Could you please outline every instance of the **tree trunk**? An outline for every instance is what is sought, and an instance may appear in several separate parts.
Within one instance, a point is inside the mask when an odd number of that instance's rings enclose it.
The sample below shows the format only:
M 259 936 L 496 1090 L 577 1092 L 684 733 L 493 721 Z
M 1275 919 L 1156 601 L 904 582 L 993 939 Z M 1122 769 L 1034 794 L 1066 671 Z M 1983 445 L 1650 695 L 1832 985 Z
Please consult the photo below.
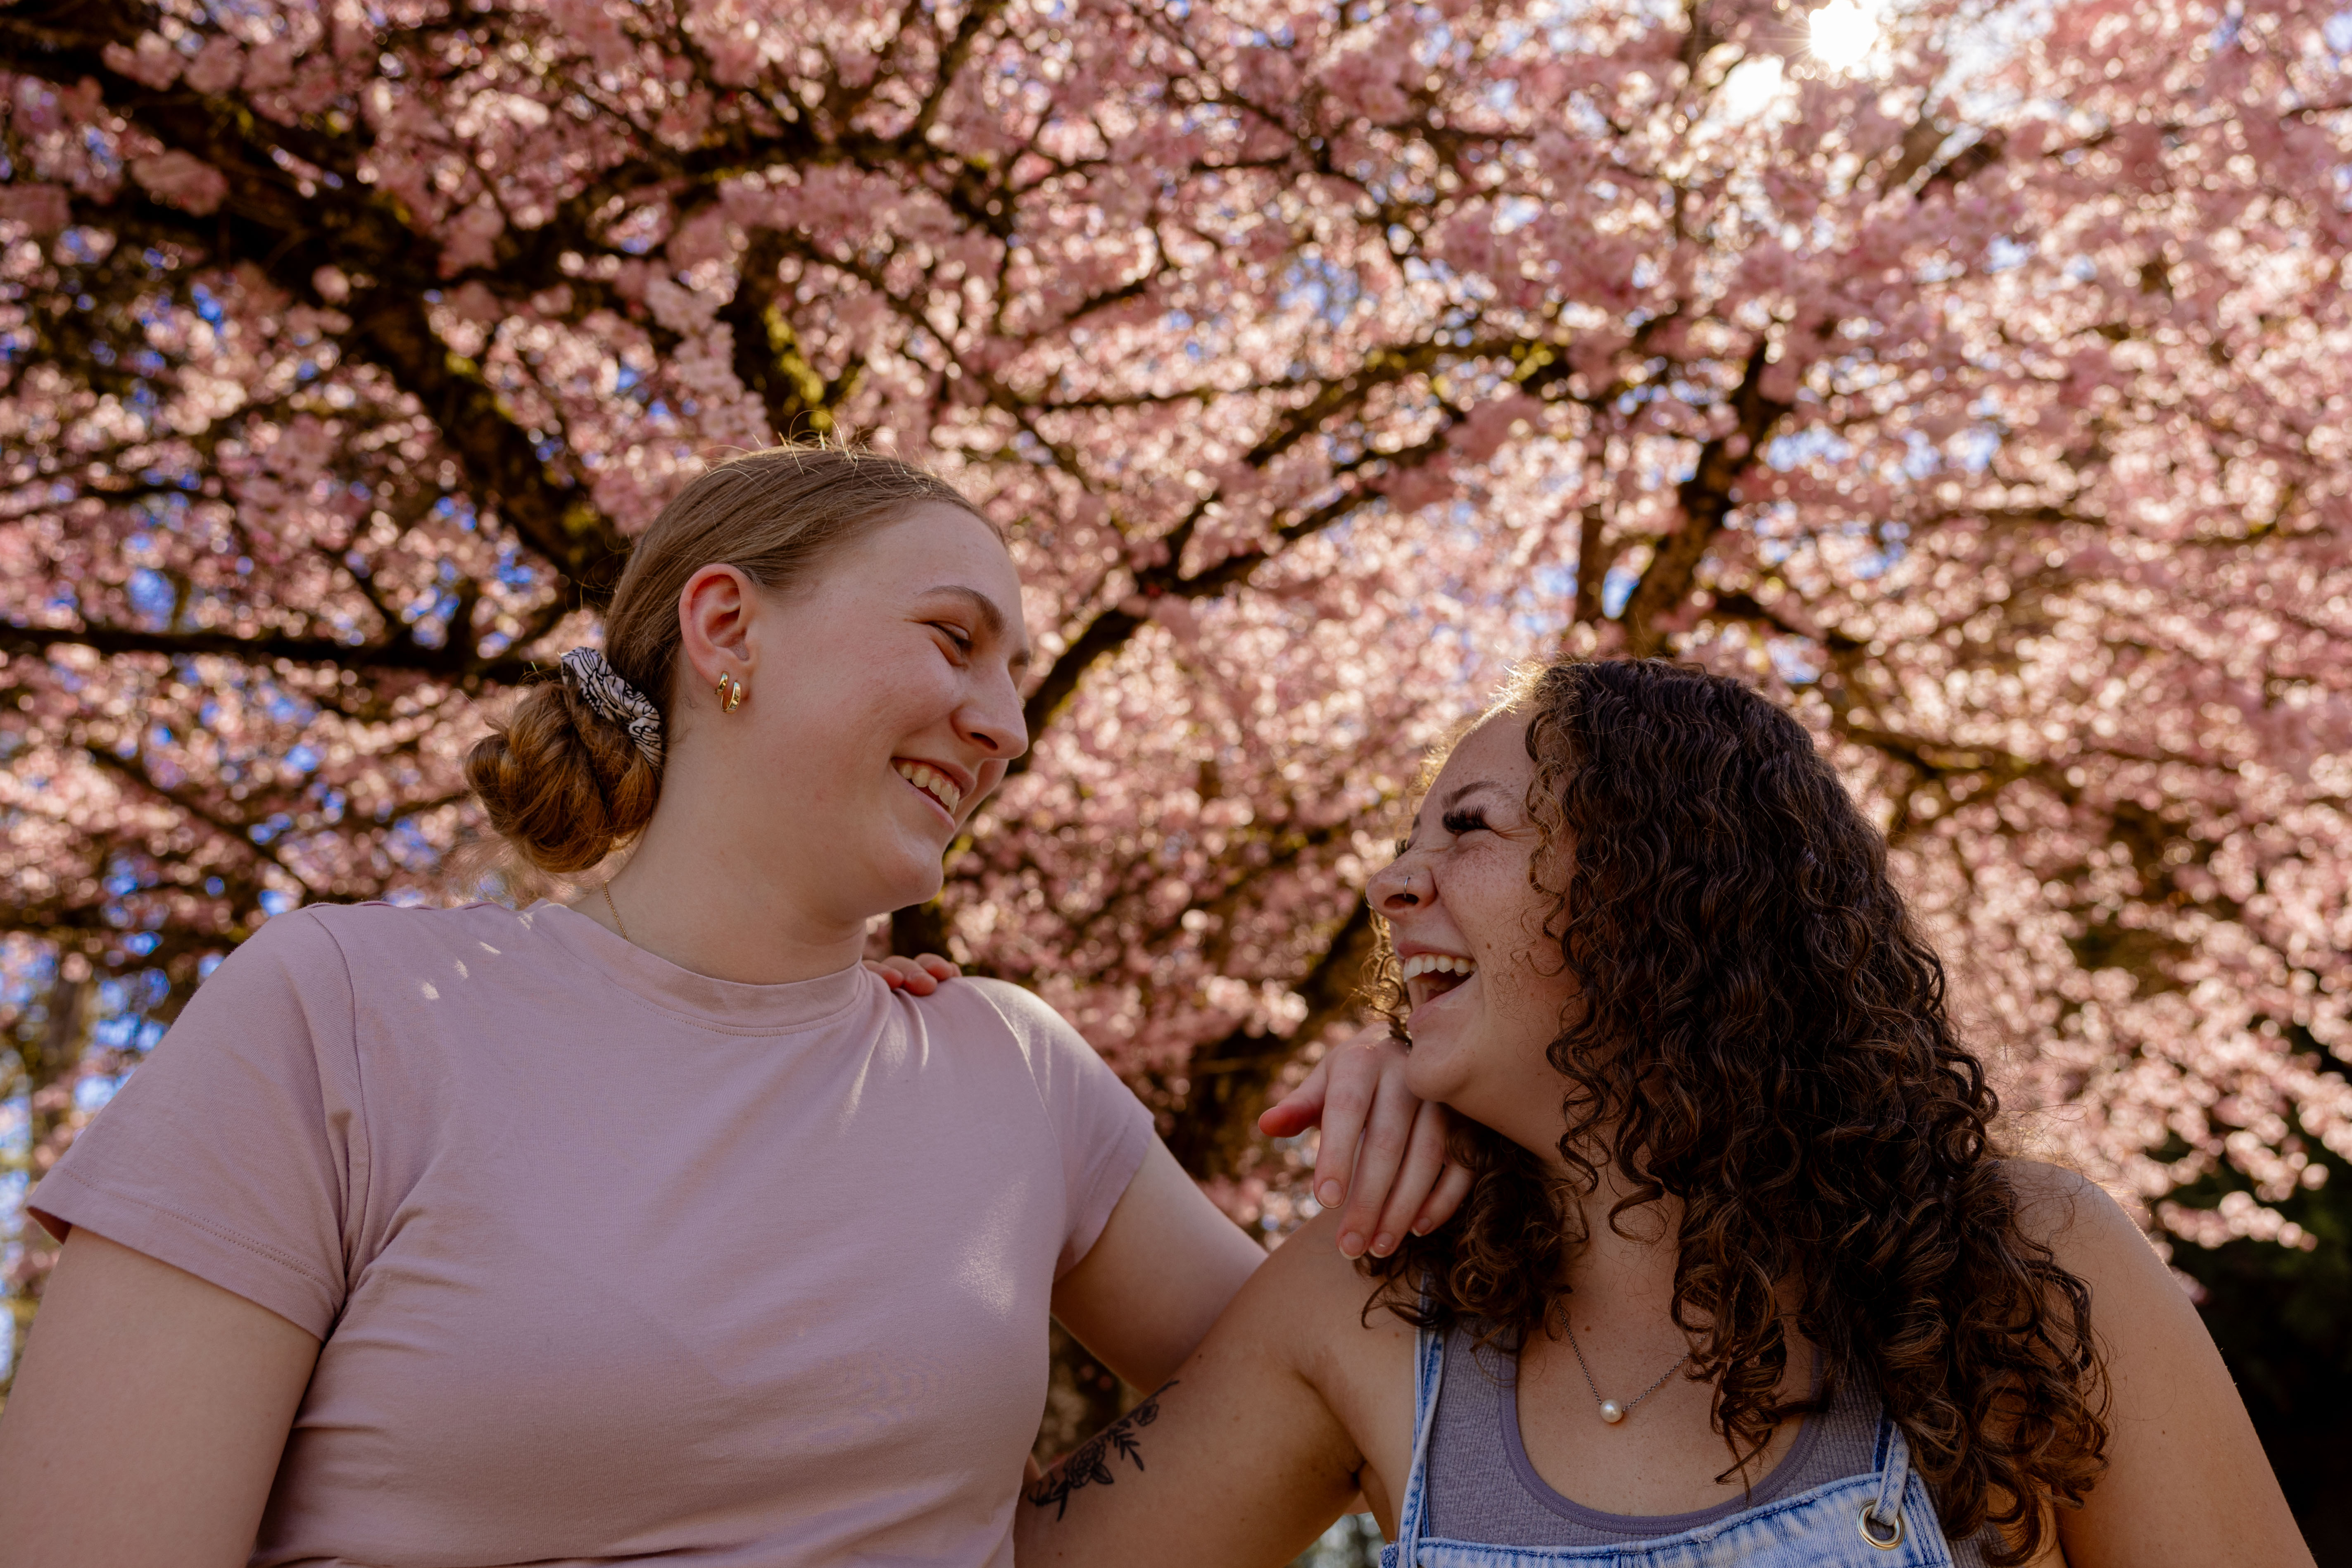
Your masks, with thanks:
M 1374 950 L 1376 937 L 1370 906 L 1360 897 L 1319 960 L 1297 987 L 1309 1012 L 1287 1038 L 1238 1032 L 1198 1048 L 1186 1067 L 1188 1087 L 1165 1140 L 1180 1163 L 1199 1180 L 1232 1173 L 1256 1136 L 1255 1119 L 1285 1065 L 1357 1006 L 1364 965 Z

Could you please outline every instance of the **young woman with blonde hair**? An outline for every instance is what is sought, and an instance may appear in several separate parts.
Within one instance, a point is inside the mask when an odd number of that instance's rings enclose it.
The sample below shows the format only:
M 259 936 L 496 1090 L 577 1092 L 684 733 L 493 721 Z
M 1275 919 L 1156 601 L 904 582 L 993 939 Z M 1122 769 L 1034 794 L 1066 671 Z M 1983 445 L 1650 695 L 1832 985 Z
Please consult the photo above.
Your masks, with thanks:
M 704 1565 L 1009 1564 L 1013 1507 L 1045 1397 L 1049 1312 L 1121 1375 L 1150 1385 L 1178 1365 L 1262 1257 L 1159 1146 L 1147 1111 L 1056 1015 L 1013 985 L 859 966 L 867 921 L 938 892 L 943 850 L 1026 744 L 1019 683 L 1030 657 L 1014 566 L 995 530 L 940 479 L 884 457 L 789 447 L 730 461 L 692 481 L 637 543 L 611 606 L 603 652 L 575 651 L 467 765 L 494 826 L 547 872 L 582 873 L 631 846 L 620 872 L 571 906 L 315 907 L 272 919 L 202 986 L 169 1036 L 28 1200 L 65 1245 L 0 1432 L 0 1565 L 402 1564 L 402 1568 L 684 1561 Z M 1448 1210 L 1438 1118 L 1401 1092 L 1399 1054 L 1357 1046 L 1333 1058 L 1324 1178 L 1349 1179 L 1353 1228 L 1399 1237 Z M 1297 1131 L 1318 1110 L 1322 1076 L 1280 1122 Z

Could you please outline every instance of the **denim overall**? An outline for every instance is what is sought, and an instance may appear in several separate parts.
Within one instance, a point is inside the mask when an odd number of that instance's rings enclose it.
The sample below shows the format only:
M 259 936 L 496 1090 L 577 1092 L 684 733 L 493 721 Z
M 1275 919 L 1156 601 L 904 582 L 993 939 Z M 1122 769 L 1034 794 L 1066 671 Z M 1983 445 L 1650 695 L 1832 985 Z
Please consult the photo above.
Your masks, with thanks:
M 1912 1469 L 1906 1443 L 1893 1421 L 1881 1415 L 1874 1472 L 1845 1478 L 1670 1535 L 1618 1544 L 1549 1549 L 1487 1544 L 1423 1536 L 1430 1486 L 1427 1460 L 1444 1364 L 1443 1335 L 1423 1329 L 1418 1335 L 1414 1452 L 1399 1520 L 1399 1540 L 1381 1550 L 1381 1568 L 1547 1568 L 1553 1564 L 1588 1564 L 1604 1568 L 1953 1568 L 1954 1561 L 1926 1485 Z

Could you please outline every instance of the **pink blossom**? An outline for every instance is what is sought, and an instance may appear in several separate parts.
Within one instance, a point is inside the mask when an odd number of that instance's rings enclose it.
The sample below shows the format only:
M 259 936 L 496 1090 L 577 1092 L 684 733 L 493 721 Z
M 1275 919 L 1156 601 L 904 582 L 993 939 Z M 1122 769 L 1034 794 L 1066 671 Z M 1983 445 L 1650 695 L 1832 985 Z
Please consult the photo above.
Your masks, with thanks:
M 550 0 L 549 16 L 560 36 L 586 49 L 596 68 L 609 71 L 619 68 L 631 58 L 633 49 L 614 9 L 594 0 Z
M 244 52 L 235 39 L 221 35 L 209 40 L 185 68 L 184 78 L 190 87 L 201 93 L 215 93 L 236 83 L 243 71 Z
M 72 216 L 68 192 L 60 186 L 34 184 L 0 186 L 0 221 L 20 224 L 37 237 L 58 233 L 70 223 Z
M 161 35 L 150 30 L 140 34 L 131 46 L 110 41 L 100 51 L 108 68 L 158 90 L 168 87 L 178 79 L 184 64 L 183 58 Z
M 14 78 L 0 220 L 46 235 L 80 216 L 76 248 L 0 245 L 0 332 L 37 344 L 0 384 L 0 624 L 65 628 L 58 643 L 10 633 L 0 767 L 0 880 L 19 968 L 89 944 L 110 978 L 194 964 L 282 899 L 460 896 L 464 749 L 530 662 L 593 636 L 594 575 L 714 452 L 824 425 L 934 464 L 1007 528 L 1042 662 L 1089 660 L 951 864 L 934 939 L 1047 994 L 1192 1136 L 1197 1052 L 1307 1058 L 1347 1005 L 1332 945 L 1391 838 L 1420 753 L 1517 658 L 1615 651 L 1696 659 L 1769 689 L 1805 721 L 1876 820 L 2012 1111 L 2007 1132 L 2095 1174 L 2166 1235 L 2298 1245 L 2281 1206 L 2352 1144 L 2352 447 L 2346 443 L 2352 229 L 2336 175 L 2352 117 L 2311 73 L 2333 57 L 2319 12 L 2265 12 L 2260 50 L 2219 46 L 2209 16 L 2146 0 L 2070 2 L 1952 84 L 1946 8 L 1888 9 L 1879 77 L 1787 76 L 1769 114 L 1718 115 L 1688 73 L 1683 7 L 1390 6 L 1370 20 L 1208 0 L 1136 21 L 1118 7 L 1001 14 L 947 79 L 866 0 L 690 0 L 675 36 L 584 0 L 502 0 L 390 34 L 346 0 L 152 30 L 93 11 L 106 83 Z M 113 230 L 121 177 L 194 214 L 218 211 L 227 184 L 181 135 L 190 92 L 236 122 L 336 238 L 331 256 L 200 222 Z M 1290 1215 L 1291 1155 L 1221 1135 L 1194 1152 L 1242 1213 Z M 110 326 L 104 363 L 27 319 L 72 283 Z M 2244 1189 L 2226 1208 L 2183 1209 L 2176 1194 L 2210 1176 Z M 439 258 L 446 296 L 404 302 L 417 257 Z M 156 649 L 106 658 L 68 637 L 87 626 Z M 141 266 L 87 267 L 81 243 L 138 245 Z M 1733 16 L 1751 57 L 1782 46 Z
M 495 243 L 505 229 L 505 218 L 493 205 L 484 201 L 468 207 L 448 225 L 439 266 L 445 277 L 471 268 L 489 266 L 495 256 Z
M 720 259 L 733 255 L 726 212 L 715 207 L 700 213 L 679 226 L 665 249 L 672 265 L 682 269 L 690 268 L 705 261 Z
M 258 46 L 247 56 L 244 68 L 243 86 L 249 93 L 284 87 L 293 79 L 294 49 L 286 39 L 277 38 Z
M 129 167 L 133 179 L 154 198 L 203 216 L 215 211 L 229 193 L 229 181 L 221 172 L 188 153 L 174 149 L 156 155 L 133 160 Z

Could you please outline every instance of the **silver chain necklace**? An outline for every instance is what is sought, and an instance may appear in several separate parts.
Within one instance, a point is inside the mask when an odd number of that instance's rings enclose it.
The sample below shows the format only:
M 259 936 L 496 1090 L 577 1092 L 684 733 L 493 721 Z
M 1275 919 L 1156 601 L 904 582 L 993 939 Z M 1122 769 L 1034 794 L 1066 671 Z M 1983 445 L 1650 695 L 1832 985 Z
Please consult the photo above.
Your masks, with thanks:
M 1647 1388 L 1630 1402 L 1622 1403 L 1601 1396 L 1576 1339 L 1569 1312 L 1563 1310 L 1561 1320 L 1569 1342 L 1590 1389 L 1597 1403 L 1601 1419 L 1609 1425 L 1620 1424 L 1632 1410 L 1661 1387 L 1691 1359 L 1692 1352 L 1687 1351 Z

